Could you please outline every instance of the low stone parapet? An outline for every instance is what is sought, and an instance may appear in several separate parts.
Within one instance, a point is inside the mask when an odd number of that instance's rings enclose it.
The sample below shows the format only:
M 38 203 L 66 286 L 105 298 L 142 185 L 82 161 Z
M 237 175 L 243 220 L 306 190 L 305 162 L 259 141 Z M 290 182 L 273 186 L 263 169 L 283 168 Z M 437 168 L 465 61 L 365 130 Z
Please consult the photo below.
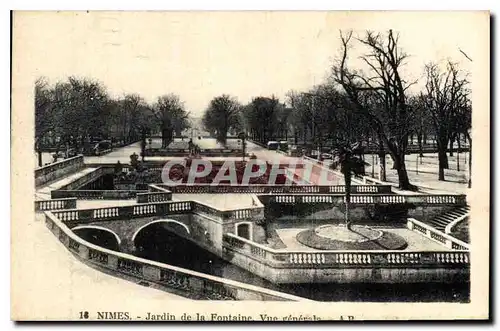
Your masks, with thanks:
M 136 195 L 136 199 L 137 203 L 147 203 L 160 202 L 171 201 L 172 199 L 172 192 L 156 192 L 152 193 L 139 193 Z
M 227 149 L 221 148 L 219 149 L 199 149 L 199 155 L 207 157 L 239 157 L 243 156 L 243 149 Z M 191 153 L 189 149 L 170 149 L 153 148 L 145 150 L 145 156 L 187 156 Z M 248 152 L 247 154 L 244 156 L 248 156 Z
M 156 186 L 164 188 L 174 193 L 197 193 L 201 194 L 212 193 L 258 193 L 262 194 L 283 193 L 289 193 L 293 194 L 306 193 L 333 194 L 345 193 L 345 185 L 253 185 L 222 185 L 200 184 L 188 185 L 186 184 L 176 185 L 156 184 Z M 351 185 L 351 193 L 356 194 L 374 194 L 391 193 L 391 185 Z
M 374 251 L 280 251 L 231 234 L 225 234 L 223 238 L 224 251 L 231 262 L 275 283 L 292 283 L 313 282 L 362 283 L 402 283 L 466 281 L 469 275 L 470 257 L 468 251 L 390 251 L 386 250 Z
M 157 284 L 169 291 L 197 299 L 226 300 L 261 300 L 284 301 L 297 301 L 308 300 L 299 297 L 266 289 L 189 270 L 136 257 L 132 255 L 117 252 L 94 245 L 82 239 L 75 234 L 52 213 L 47 212 L 45 223 L 50 230 L 67 249 L 83 262 L 99 269 L 105 269 L 118 276 L 132 277 Z
M 43 200 L 35 201 L 35 212 L 43 211 L 56 210 L 72 209 L 76 208 L 77 199 L 75 198 L 61 198 L 63 199 L 59 199 Z
M 453 249 L 458 250 L 470 250 L 470 245 L 460 240 L 440 231 L 425 223 L 412 218 L 408 218 L 407 223 L 407 228 L 411 230 L 419 233 L 434 241 Z
M 465 195 L 410 195 L 384 194 L 363 195 L 359 194 L 350 196 L 350 205 L 385 205 L 408 204 L 419 206 L 437 206 L 441 205 L 450 206 L 462 206 L 466 204 Z M 334 205 L 340 205 L 345 204 L 345 194 L 295 194 L 291 195 L 283 194 L 269 194 L 267 201 L 274 203 L 286 203 L 290 204 L 307 203 L 330 203 Z
M 215 220 L 219 223 L 232 223 L 236 220 L 259 219 L 263 218 L 264 206 L 257 206 L 250 208 L 244 208 L 229 210 L 220 210 L 197 201 L 163 201 L 161 202 L 153 202 L 143 203 L 136 205 L 124 206 L 106 207 L 102 208 L 54 211 L 54 215 L 64 222 L 88 223 L 98 221 L 123 220 L 155 216 L 163 216 L 194 213 L 209 217 Z M 166 198 L 170 195 L 166 194 L 161 197 Z M 155 194 L 150 195 L 155 197 Z
M 53 199 L 68 198 L 70 197 L 82 200 L 111 200 L 132 199 L 136 199 L 137 195 L 141 193 L 147 193 L 147 190 L 55 190 L 50 192 Z
M 35 186 L 37 187 L 47 183 L 58 179 L 72 173 L 76 172 L 85 167 L 83 155 L 79 155 L 74 157 L 59 161 L 39 168 L 35 169 Z

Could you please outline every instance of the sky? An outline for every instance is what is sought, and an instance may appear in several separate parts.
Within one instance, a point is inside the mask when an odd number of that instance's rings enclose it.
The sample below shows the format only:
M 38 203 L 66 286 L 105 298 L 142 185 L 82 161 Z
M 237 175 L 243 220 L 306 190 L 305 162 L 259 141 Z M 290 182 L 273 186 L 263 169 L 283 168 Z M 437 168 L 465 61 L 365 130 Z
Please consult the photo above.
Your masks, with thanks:
M 128 93 L 137 93 L 152 103 L 158 96 L 169 93 L 177 93 L 193 116 L 201 116 L 212 98 L 225 93 L 235 97 L 242 103 L 249 102 L 252 97 L 275 95 L 283 101 L 288 90 L 304 91 L 324 81 L 331 65 L 339 53 L 339 30 L 353 29 L 356 35 L 362 35 L 366 29 L 383 32 L 391 28 L 400 34 L 400 46 L 410 57 L 404 73 L 409 80 L 422 78 L 424 64 L 430 61 L 441 61 L 450 58 L 466 70 L 474 71 L 473 64 L 458 51 L 464 50 L 472 59 L 481 57 L 486 39 L 490 40 L 484 28 L 489 26 L 487 13 L 455 12 L 280 12 L 16 12 L 14 16 L 14 34 L 13 39 L 14 67 L 16 71 L 16 57 L 23 56 L 23 69 L 33 73 L 33 80 L 38 76 L 46 76 L 51 84 L 72 75 L 97 79 L 107 87 L 111 95 L 118 96 Z M 357 47 L 352 49 L 351 65 L 359 65 L 357 57 L 363 50 Z

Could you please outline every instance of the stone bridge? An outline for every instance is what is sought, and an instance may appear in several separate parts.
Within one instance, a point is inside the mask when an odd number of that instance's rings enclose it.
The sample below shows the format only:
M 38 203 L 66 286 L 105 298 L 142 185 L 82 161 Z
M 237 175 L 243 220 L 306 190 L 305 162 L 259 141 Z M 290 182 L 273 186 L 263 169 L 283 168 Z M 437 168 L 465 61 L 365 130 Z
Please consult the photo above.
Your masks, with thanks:
M 73 232 L 88 241 L 96 244 L 103 245 L 107 248 L 131 254 L 136 252 L 136 238 L 148 228 L 154 224 L 160 225 L 170 231 L 187 239 L 194 241 L 195 237 L 199 237 L 199 231 L 192 230 L 192 226 L 191 221 L 192 215 L 180 214 L 178 215 L 170 215 L 167 217 L 158 216 L 125 220 L 119 220 L 97 221 L 86 223 L 72 224 L 71 228 Z
M 205 249 L 216 254 L 222 254 L 222 242 L 223 234 L 228 233 L 236 234 L 251 240 L 264 240 L 265 232 L 262 226 L 256 224 L 256 220 L 263 219 L 263 207 L 256 207 L 247 209 L 228 211 L 221 211 L 197 202 L 186 201 L 184 202 L 173 202 L 157 203 L 83 210 L 71 210 L 53 211 L 54 215 L 60 219 L 79 236 L 90 242 L 110 249 L 127 253 L 134 253 L 139 249 L 136 239 L 145 233 L 153 225 L 160 226 L 169 231 L 192 242 Z

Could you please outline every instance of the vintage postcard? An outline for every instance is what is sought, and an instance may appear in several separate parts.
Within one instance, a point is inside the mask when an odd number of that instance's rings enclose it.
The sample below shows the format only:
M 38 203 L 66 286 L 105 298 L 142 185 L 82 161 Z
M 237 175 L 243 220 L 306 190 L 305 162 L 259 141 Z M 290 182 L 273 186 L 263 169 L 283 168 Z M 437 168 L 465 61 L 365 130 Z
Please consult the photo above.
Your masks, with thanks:
M 490 109 L 490 12 L 289 12 L 281 11 L 243 12 L 21 11 L 12 15 L 12 136 L 11 319 L 18 321 L 188 321 L 209 322 L 242 321 L 410 320 L 489 319 Z

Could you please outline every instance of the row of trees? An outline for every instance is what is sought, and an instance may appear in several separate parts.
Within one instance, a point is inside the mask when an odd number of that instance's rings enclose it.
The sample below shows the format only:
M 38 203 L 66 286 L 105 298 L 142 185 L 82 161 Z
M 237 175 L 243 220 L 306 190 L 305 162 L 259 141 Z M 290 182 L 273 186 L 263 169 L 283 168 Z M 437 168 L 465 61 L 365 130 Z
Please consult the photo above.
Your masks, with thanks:
M 277 136 L 287 136 L 288 131 L 287 120 L 291 109 L 286 107 L 275 97 L 259 97 L 253 98 L 251 102 L 245 105 L 240 104 L 234 96 L 224 95 L 213 98 L 203 116 L 203 126 L 221 143 L 225 145 L 228 133 L 236 135 L 243 130 L 248 130 L 250 137 L 254 140 L 264 142 Z
M 204 125 L 219 141 L 224 142 L 229 130 L 245 130 L 252 139 L 264 143 L 269 140 L 288 139 L 289 133 L 296 143 L 309 144 L 321 150 L 325 146 L 338 150 L 346 150 L 356 142 L 376 149 L 380 159 L 380 178 L 385 181 L 385 158 L 389 155 L 398 174 L 400 188 L 411 190 L 415 188 L 409 181 L 405 161 L 409 143 L 415 136 L 421 153 L 430 136 L 436 141 L 439 157 L 439 180 L 445 180 L 444 169 L 448 168 L 447 149 L 455 142 L 459 145 L 465 138 L 472 145 L 470 133 L 471 121 L 471 105 L 469 84 L 466 73 L 450 60 L 444 65 L 429 62 L 424 69 L 424 78 L 419 91 L 416 87 L 417 80 L 410 81 L 403 69 L 409 57 L 398 45 L 398 36 L 391 29 L 385 34 L 368 32 L 356 38 L 352 32 L 340 33 L 341 48 L 339 55 L 330 69 L 330 74 L 325 83 L 314 87 L 307 92 L 289 91 L 284 104 L 275 97 L 256 97 L 247 105 L 240 105 L 233 96 L 224 95 L 213 99 L 204 116 Z M 350 53 L 353 48 L 362 50 L 358 60 L 364 70 L 351 66 Z
M 109 138 L 115 142 L 128 143 L 141 140 L 144 147 L 146 135 L 154 131 L 160 131 L 162 136 L 162 143 L 165 147 L 172 139 L 174 133 L 179 134 L 189 126 L 188 113 L 177 95 L 169 94 L 160 96 L 155 103 L 148 103 L 139 94 L 128 94 L 118 98 L 112 98 L 104 85 L 94 80 L 83 78 L 70 77 L 65 81 L 59 82 L 52 86 L 43 78 L 39 78 L 35 84 L 35 149 L 38 153 L 38 165 L 42 165 L 41 153 L 49 149 L 57 152 L 66 149 L 73 149 L 78 152 L 84 152 L 91 148 L 93 142 Z

